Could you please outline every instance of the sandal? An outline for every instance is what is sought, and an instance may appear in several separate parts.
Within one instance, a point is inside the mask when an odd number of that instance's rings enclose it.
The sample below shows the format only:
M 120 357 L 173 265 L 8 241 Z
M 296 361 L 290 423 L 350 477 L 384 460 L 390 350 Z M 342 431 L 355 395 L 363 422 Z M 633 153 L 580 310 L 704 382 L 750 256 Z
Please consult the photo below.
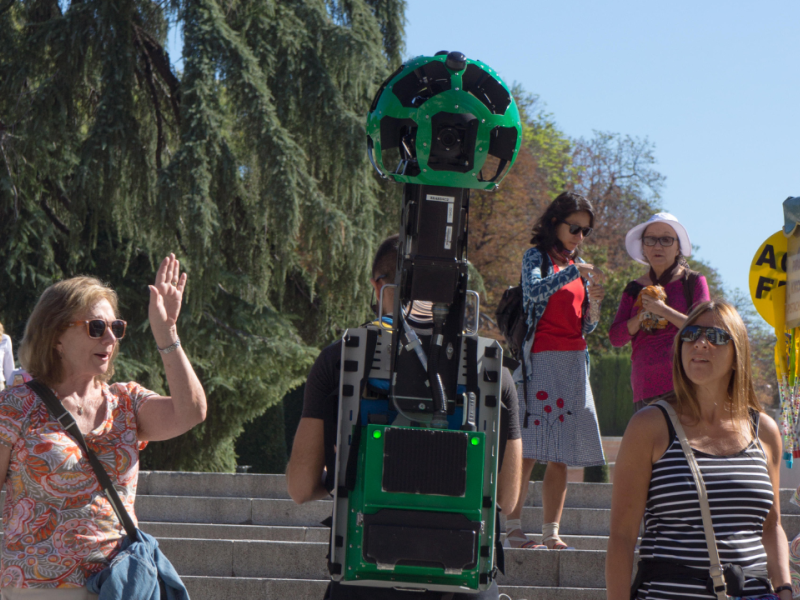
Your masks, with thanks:
M 545 549 L 546 546 L 538 544 L 534 541 L 528 538 L 521 529 L 514 529 L 506 534 L 506 537 L 503 546 L 505 548 L 515 549 L 519 548 L 526 549 Z
M 542 544 L 544 544 L 546 548 L 553 550 L 574 550 L 575 548 L 569 546 L 561 540 L 558 531 L 559 527 L 559 523 L 555 522 L 553 523 L 547 523 L 543 524 L 543 535 Z M 548 543 L 552 541 L 552 546 Z
M 553 550 L 574 550 L 575 548 L 569 546 L 565 543 L 557 536 L 552 536 L 542 540 L 545 548 Z M 548 544 L 548 542 L 554 542 L 551 548 Z

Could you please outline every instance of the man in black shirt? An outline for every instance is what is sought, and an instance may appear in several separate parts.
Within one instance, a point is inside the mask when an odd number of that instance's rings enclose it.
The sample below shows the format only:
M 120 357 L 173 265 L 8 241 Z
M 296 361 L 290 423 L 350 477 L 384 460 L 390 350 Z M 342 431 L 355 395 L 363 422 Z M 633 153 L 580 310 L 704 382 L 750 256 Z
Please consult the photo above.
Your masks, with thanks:
M 341 339 L 322 350 L 311 370 L 305 386 L 303 412 L 295 437 L 286 475 L 289 494 L 297 504 L 330 497 L 325 483 L 327 475 L 325 465 L 326 450 L 324 440 L 325 418 L 334 413 L 328 403 L 338 403 L 341 345 Z M 516 390 L 510 373 L 503 368 L 502 392 L 500 469 L 497 488 L 497 503 L 501 510 L 511 511 L 518 497 L 520 484 L 522 447 Z M 400 592 L 391 589 L 359 588 L 334 584 L 329 590 L 328 598 L 356 598 L 387 599 L 432 600 L 444 597 L 441 592 L 414 593 Z M 397 259 L 397 235 L 389 237 L 381 244 L 373 261 L 371 283 L 379 300 L 384 283 L 394 281 Z M 412 327 L 420 333 L 426 333 L 426 329 L 432 330 L 432 319 L 424 303 L 416 303 L 407 320 Z M 480 594 L 463 594 L 464 598 L 497 598 L 497 588 L 494 584 L 488 591 Z M 392 307 L 394 288 L 386 288 L 383 293 L 383 307 Z

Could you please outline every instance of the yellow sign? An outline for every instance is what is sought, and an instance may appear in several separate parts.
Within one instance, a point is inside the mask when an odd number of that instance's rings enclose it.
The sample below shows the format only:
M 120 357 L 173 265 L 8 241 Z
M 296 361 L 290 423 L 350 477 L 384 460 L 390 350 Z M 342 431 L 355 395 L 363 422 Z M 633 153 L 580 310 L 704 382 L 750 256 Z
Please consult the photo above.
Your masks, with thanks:
M 786 270 L 787 266 L 787 239 L 783 232 L 779 231 L 768 238 L 758 249 L 751 264 L 749 276 L 749 285 L 752 300 L 758 312 L 768 323 L 774 327 L 776 323 L 776 315 L 772 295 L 773 290 L 780 286 L 785 286 L 787 278 Z

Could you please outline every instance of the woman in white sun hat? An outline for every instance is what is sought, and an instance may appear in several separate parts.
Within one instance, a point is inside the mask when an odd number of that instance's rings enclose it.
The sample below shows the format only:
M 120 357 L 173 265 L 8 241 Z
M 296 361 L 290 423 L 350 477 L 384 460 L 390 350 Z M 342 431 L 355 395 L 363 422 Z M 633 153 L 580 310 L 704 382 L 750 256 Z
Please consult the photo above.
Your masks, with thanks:
M 690 256 L 692 248 L 688 233 L 676 217 L 668 213 L 657 213 L 647 221 L 632 228 L 626 235 L 626 249 L 634 260 L 650 267 L 649 272 L 628 284 L 624 291 L 614 322 L 609 331 L 610 342 L 617 347 L 632 343 L 632 379 L 634 411 L 639 410 L 661 395 L 672 391 L 672 350 L 674 338 L 693 306 L 710 299 L 706 278 L 690 269 L 684 257 Z M 660 296 L 648 293 L 660 291 L 649 286 L 660 286 L 664 289 Z

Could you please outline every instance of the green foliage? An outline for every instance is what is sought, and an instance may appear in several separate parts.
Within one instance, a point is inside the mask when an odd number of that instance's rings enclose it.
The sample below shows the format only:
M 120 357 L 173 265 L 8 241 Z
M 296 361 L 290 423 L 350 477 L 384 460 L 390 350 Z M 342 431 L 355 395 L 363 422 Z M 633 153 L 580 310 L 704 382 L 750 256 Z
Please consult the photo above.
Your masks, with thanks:
M 583 482 L 602 483 L 609 483 L 610 480 L 609 475 L 609 469 L 608 465 L 598 465 L 584 468 Z
M 190 276 L 179 328 L 185 348 L 208 392 L 208 421 L 179 439 L 150 444 L 141 461 L 146 468 L 210 470 L 232 470 L 236 463 L 234 443 L 244 423 L 253 420 L 303 381 L 320 344 L 333 338 L 337 328 L 366 319 L 369 294 L 368 267 L 374 247 L 395 217 L 396 193 L 379 185 L 364 157 L 364 117 L 374 92 L 403 53 L 404 0 L 174 0 L 170 1 L 34 0 L 14 3 L 0 15 L 0 283 L 0 311 L 17 346 L 28 314 L 44 288 L 58 279 L 82 273 L 96 274 L 119 292 L 122 316 L 131 323 L 118 364 L 118 379 L 134 379 L 159 392 L 168 392 L 160 359 L 147 326 L 147 285 L 164 253 L 175 251 Z M 171 18 L 184 30 L 184 71 L 180 79 L 163 48 Z
M 545 175 L 548 191 L 552 198 L 562 191 L 579 172 L 573 164 L 573 143 L 557 125 L 553 114 L 546 111 L 545 106 L 538 95 L 525 92 L 519 84 L 515 84 L 512 90 L 520 112 L 523 131 L 523 143 L 536 158 L 538 170 Z
M 627 425 L 633 413 L 633 395 L 631 385 L 631 359 L 629 354 L 606 353 L 594 356 L 591 363 L 590 380 L 600 429 L 602 436 L 622 436 Z
M 268 473 L 281 474 L 285 472 L 288 458 L 284 432 L 284 405 L 281 401 L 269 408 L 261 415 L 245 425 L 235 444 L 235 449 L 237 456 L 237 464 L 251 466 L 249 473 Z

